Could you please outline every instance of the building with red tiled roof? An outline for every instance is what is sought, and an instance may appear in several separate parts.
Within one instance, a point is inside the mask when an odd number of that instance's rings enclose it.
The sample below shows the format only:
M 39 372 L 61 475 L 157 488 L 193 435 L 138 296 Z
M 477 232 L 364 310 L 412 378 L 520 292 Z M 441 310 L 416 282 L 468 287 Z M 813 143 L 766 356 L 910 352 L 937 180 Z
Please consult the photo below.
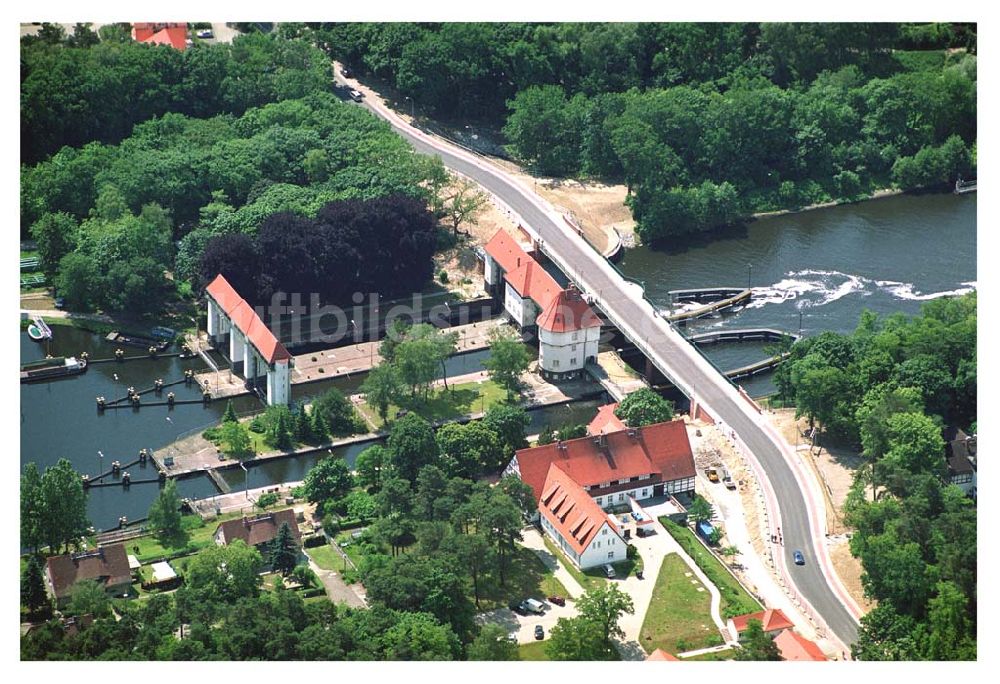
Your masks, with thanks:
M 188 31 L 186 23 L 148 23 L 132 23 L 132 36 L 135 41 L 156 45 L 167 45 L 183 52 L 187 47 L 187 35 Z
M 627 429 L 627 427 L 623 421 L 614 414 L 619 404 L 616 402 L 599 407 L 596 416 L 587 426 L 587 434 L 591 436 L 599 435 L 603 433 L 615 432 Z
M 301 536 L 293 509 L 286 509 L 251 518 L 245 517 L 226 521 L 219 524 L 214 535 L 216 545 L 227 545 L 236 540 L 241 540 L 249 546 L 261 546 L 270 543 L 277 535 L 282 524 L 287 524 L 296 541 L 301 541 Z
M 538 501 L 551 464 L 556 464 L 579 485 L 603 508 L 627 502 L 629 497 L 638 500 L 669 494 L 693 493 L 696 473 L 692 451 L 684 424 L 680 419 L 631 429 L 627 429 L 518 450 L 505 472 L 516 474 L 529 485 Z
M 574 377 L 583 369 L 588 361 L 596 361 L 601 326 L 602 322 L 579 291 L 572 285 L 564 289 L 556 281 L 524 248 L 520 243 L 501 229 L 485 245 L 485 279 L 487 288 L 494 297 L 503 301 L 505 312 L 521 330 L 537 327 L 539 335 L 539 367 L 545 377 Z
M 790 629 L 786 629 L 779 633 L 774 639 L 783 660 L 790 661 L 824 661 L 828 659 L 817 644 Z
M 293 357 L 275 336 L 248 302 L 239 295 L 221 273 L 205 288 L 208 305 L 208 335 L 218 347 L 225 347 L 228 334 L 229 358 L 234 370 L 241 373 L 254 386 L 260 376 L 266 375 L 266 394 L 268 405 L 288 404 L 291 396 L 290 385 L 290 370 L 293 364 Z
M 730 634 L 741 639 L 751 620 L 756 620 L 760 622 L 764 632 L 773 637 L 783 630 L 792 628 L 794 625 L 780 609 L 768 609 L 755 613 L 742 615 L 729 619 L 728 624 Z
M 625 560 L 627 552 L 627 546 L 614 518 L 606 513 L 573 478 L 563 471 L 556 462 L 549 466 L 538 504 L 542 528 L 573 563 L 582 569 Z
M 680 659 L 665 651 L 663 649 L 657 648 L 651 654 L 646 657 L 645 661 L 680 661 Z
M 62 604 L 69 600 L 74 586 L 80 581 L 91 580 L 96 582 L 112 595 L 118 595 L 128 592 L 132 581 L 130 568 L 124 545 L 119 543 L 80 553 L 51 556 L 46 559 L 46 579 L 47 587 L 55 598 L 58 604 Z

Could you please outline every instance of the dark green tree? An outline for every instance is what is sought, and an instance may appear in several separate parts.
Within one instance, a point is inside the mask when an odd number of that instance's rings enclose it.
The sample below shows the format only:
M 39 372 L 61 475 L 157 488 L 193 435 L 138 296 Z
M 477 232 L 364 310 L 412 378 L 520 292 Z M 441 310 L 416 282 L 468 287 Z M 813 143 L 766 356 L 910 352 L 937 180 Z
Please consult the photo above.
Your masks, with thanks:
M 437 461 L 439 457 L 439 450 L 433 429 L 429 423 L 415 413 L 410 413 L 392 424 L 386 446 L 388 452 L 390 464 L 396 473 L 410 482 L 414 482 L 419 471 L 423 466 Z
M 294 569 L 298 561 L 298 546 L 287 522 L 282 524 L 270 545 L 268 562 L 272 570 L 286 576 Z
M 46 532 L 47 522 L 45 518 L 45 503 L 42 488 L 42 478 L 35 463 L 29 462 L 23 466 L 20 487 L 20 509 L 21 545 L 35 552 L 48 540 Z
M 43 531 L 42 536 L 52 551 L 78 544 L 90 526 L 87 516 L 87 497 L 83 488 L 80 474 L 75 471 L 68 459 L 60 459 L 55 466 L 47 467 L 42 477 L 41 487 Z
M 653 390 L 649 388 L 644 387 L 626 396 L 615 410 L 615 415 L 622 419 L 631 427 L 640 427 L 651 424 L 672 420 L 674 413 L 672 403 L 664 399 Z
M 608 584 L 599 588 L 588 591 L 576 602 L 581 618 L 591 622 L 599 627 L 601 637 L 608 652 L 613 648 L 612 637 L 623 637 L 624 633 L 618 623 L 623 614 L 632 614 L 634 610 L 633 602 L 629 595 L 621 591 L 613 584 Z
M 508 400 L 513 400 L 520 388 L 521 384 L 520 377 L 527 369 L 530 363 L 530 357 L 526 348 L 513 331 L 506 327 L 495 327 L 489 334 L 490 357 L 482 362 L 488 372 L 491 379 L 507 390 Z
M 368 447 L 358 455 L 355 461 L 356 478 L 359 485 L 365 487 L 374 494 L 379 491 L 388 461 L 388 454 L 385 448 L 378 443 Z
M 487 409 L 482 422 L 497 434 L 501 441 L 507 459 L 513 456 L 514 451 L 527 447 L 526 430 L 530 423 L 530 418 L 523 408 L 508 404 L 494 404 Z
M 757 620 L 750 620 L 746 629 L 741 636 L 741 647 L 734 656 L 737 661 L 782 661 L 779 650 L 770 635 L 763 631 L 761 622 Z
M 222 422 L 237 422 L 238 420 L 235 409 L 233 405 L 232 400 L 228 400 L 225 411 L 222 417 Z
M 21 605 L 25 607 L 31 615 L 39 615 L 43 613 L 43 609 L 50 609 L 50 601 L 45 588 L 41 561 L 37 555 L 32 554 L 21 576 L 20 594 Z
M 339 457 L 329 457 L 321 460 L 307 472 L 303 485 L 305 493 L 310 502 L 318 504 L 325 504 L 339 499 L 348 493 L 353 486 L 353 478 L 345 461 Z
M 502 626 L 494 624 L 486 624 L 481 629 L 479 633 L 467 649 L 467 656 L 469 661 L 513 661 L 520 660 L 518 646 L 507 638 L 506 630 Z
M 147 525 L 154 530 L 161 539 L 176 539 L 183 533 L 181 509 L 181 502 L 175 479 L 168 479 L 158 496 L 151 505 L 148 514 Z
M 383 422 L 387 420 L 390 406 L 399 402 L 402 396 L 403 384 L 395 367 L 392 363 L 384 362 L 370 370 L 359 390 L 366 395 L 367 402 L 375 408 Z

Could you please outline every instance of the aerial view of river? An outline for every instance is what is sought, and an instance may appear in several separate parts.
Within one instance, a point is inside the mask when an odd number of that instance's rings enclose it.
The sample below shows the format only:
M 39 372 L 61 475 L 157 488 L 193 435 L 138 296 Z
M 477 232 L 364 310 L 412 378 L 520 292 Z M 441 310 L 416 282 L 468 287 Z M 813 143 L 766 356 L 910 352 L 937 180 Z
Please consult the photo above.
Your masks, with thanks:
M 766 219 L 751 223 L 743 232 L 665 251 L 638 248 L 628 251 L 621 266 L 625 274 L 645 281 L 647 294 L 659 307 L 671 308 L 668 290 L 721 285 L 745 285 L 749 273 L 755 299 L 741 311 L 695 322 L 686 329 L 694 333 L 719 327 L 771 327 L 797 332 L 800 312 L 805 336 L 828 330 L 847 332 L 854 328 L 864 307 L 885 315 L 894 312 L 916 313 L 924 300 L 973 290 L 976 282 L 976 199 L 974 194 L 958 197 L 950 195 L 905 196 Z M 219 422 L 226 402 L 110 410 L 98 414 L 94 397 L 124 397 L 127 387 L 150 388 L 157 377 L 169 382 L 183 378 L 184 369 L 204 370 L 202 359 L 167 359 L 92 364 L 84 375 L 20 386 L 21 462 L 35 461 L 42 470 L 65 456 L 79 472 L 95 475 L 114 461 L 131 462 L 141 448 L 159 449 L 182 435 Z M 155 484 L 136 484 L 126 491 L 119 487 L 89 489 L 89 517 L 99 530 L 114 526 L 121 514 L 133 519 L 144 517 L 159 487 Z M 114 348 L 99 335 L 57 325 L 48 352 L 55 356 L 89 353 L 92 360 L 112 356 Z M 313 458 L 274 460 L 251 469 L 250 487 L 299 480 L 314 462 Z M 533 411 L 531 429 L 587 421 L 597 402 Z M 751 343 L 706 348 L 705 353 L 724 369 L 745 364 L 764 357 L 764 344 Z M 309 399 L 334 386 L 345 392 L 356 391 L 362 380 L 358 376 L 293 387 L 293 399 Z M 196 498 L 218 493 L 210 480 L 205 476 L 179 480 L 181 496 Z M 488 350 L 452 358 L 447 367 L 450 376 L 479 370 Z M 21 363 L 44 358 L 46 347 L 21 334 Z M 740 382 L 758 397 L 774 390 L 766 375 Z M 181 384 L 171 388 L 178 400 L 199 399 L 198 389 Z M 256 398 L 244 397 L 233 400 L 238 413 L 262 408 Z M 223 473 L 233 489 L 246 485 L 242 470 Z M 338 450 L 350 463 L 361 449 L 356 447 Z M 154 472 L 134 467 L 133 478 L 155 477 Z
M 972 291 L 976 286 L 976 195 L 931 194 L 918 196 L 902 195 L 874 201 L 760 219 L 731 234 L 660 250 L 644 247 L 628 250 L 619 268 L 628 276 L 644 281 L 649 300 L 666 310 L 672 307 L 669 290 L 714 286 L 752 286 L 754 299 L 743 309 L 690 323 L 684 331 L 690 334 L 716 329 L 766 327 L 798 332 L 801 312 L 802 333 L 807 336 L 825 331 L 852 332 L 863 308 L 885 315 L 897 312 L 916 314 L 925 300 Z M 704 348 L 705 354 L 725 370 L 764 358 L 766 344 L 751 343 Z M 769 374 L 739 381 L 754 397 L 775 391 Z

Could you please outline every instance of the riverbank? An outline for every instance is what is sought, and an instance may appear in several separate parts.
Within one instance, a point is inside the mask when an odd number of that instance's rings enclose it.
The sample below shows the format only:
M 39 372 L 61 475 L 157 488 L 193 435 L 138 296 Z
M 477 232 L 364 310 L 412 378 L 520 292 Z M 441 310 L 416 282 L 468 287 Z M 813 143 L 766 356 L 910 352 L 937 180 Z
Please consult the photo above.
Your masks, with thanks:
M 869 195 L 863 197 L 838 199 L 825 202 L 811 204 L 806 206 L 795 208 L 790 208 L 766 212 L 752 213 L 751 218 L 755 220 L 772 217 L 804 213 L 815 210 L 845 205 L 856 204 L 898 196 L 904 194 L 906 190 L 891 188 L 877 190 Z

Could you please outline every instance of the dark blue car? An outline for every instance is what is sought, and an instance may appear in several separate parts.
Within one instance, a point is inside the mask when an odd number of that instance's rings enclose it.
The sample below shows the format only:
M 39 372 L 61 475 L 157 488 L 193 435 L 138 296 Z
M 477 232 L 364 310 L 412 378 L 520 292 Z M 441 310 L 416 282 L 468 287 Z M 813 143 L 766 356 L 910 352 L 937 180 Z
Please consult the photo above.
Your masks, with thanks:
M 805 561 L 804 556 L 801 551 L 795 550 L 793 553 L 793 559 L 795 564 L 800 565 L 804 565 Z

